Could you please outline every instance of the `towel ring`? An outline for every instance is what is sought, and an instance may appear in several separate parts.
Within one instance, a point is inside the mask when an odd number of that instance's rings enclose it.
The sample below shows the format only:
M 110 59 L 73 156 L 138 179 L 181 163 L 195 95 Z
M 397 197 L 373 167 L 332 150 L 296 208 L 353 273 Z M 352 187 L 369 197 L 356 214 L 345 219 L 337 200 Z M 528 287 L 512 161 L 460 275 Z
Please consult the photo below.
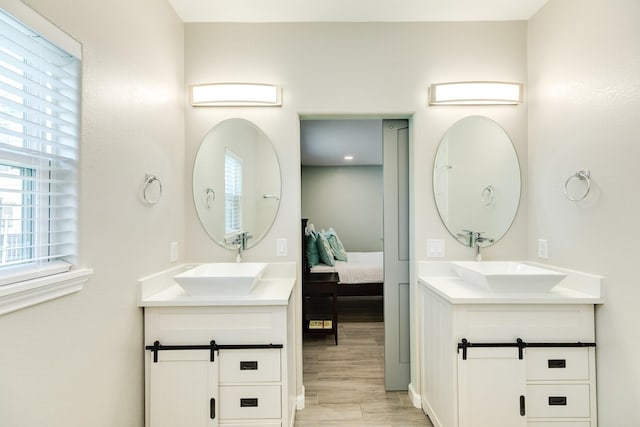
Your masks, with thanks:
M 481 193 L 481 202 L 483 206 L 489 206 L 493 204 L 494 200 L 494 187 L 491 185 L 489 185 L 483 189 Z
M 216 197 L 215 195 L 215 191 L 211 187 L 207 187 L 205 190 L 205 195 L 204 202 L 206 209 L 210 209 L 214 206 L 214 202 Z
M 571 201 L 575 202 L 584 200 L 588 195 L 591 189 L 590 172 L 589 170 L 580 170 L 566 180 L 564 186 L 564 192 L 566 197 Z M 568 186 L 571 181 L 576 178 L 581 181 L 585 181 L 586 185 L 584 193 L 578 197 L 572 197 L 569 193 Z
M 157 204 L 160 199 L 162 195 L 162 184 L 160 180 L 157 176 L 150 174 L 146 174 L 144 180 L 142 193 L 144 201 L 149 205 L 153 205 Z M 154 183 L 156 183 L 157 189 L 157 194 L 155 198 L 149 195 L 150 189 Z

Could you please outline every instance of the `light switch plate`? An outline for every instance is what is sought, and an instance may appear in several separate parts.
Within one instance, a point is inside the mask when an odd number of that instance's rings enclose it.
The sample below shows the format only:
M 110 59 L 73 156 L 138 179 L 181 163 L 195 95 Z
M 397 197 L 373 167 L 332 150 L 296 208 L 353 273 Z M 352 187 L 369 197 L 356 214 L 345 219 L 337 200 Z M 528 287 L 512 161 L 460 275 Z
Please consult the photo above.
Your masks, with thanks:
M 445 241 L 442 239 L 427 239 L 427 257 L 445 257 Z
M 285 238 L 279 238 L 277 239 L 276 240 L 276 256 L 287 256 L 288 250 L 287 245 L 288 247 L 288 240 Z
M 538 248 L 538 257 L 544 259 L 548 259 L 548 247 L 547 240 L 545 239 L 539 239 L 537 240 Z
M 178 242 L 171 242 L 170 247 L 170 262 L 176 262 L 178 259 Z

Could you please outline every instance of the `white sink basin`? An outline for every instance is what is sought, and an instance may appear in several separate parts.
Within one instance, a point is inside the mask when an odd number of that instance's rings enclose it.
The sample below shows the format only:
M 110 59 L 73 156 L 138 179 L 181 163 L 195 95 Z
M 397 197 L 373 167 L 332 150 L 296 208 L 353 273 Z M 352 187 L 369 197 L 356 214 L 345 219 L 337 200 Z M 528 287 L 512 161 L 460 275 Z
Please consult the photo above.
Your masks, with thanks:
M 174 280 L 183 288 L 186 293 L 193 296 L 241 296 L 249 294 L 262 275 L 267 265 L 266 263 L 206 263 L 193 268 L 174 276 Z
M 471 261 L 466 262 L 452 262 L 455 270 L 459 277 L 467 281 L 484 287 L 494 292 L 517 293 L 533 293 L 548 292 L 557 284 L 566 277 L 566 274 L 518 262 L 508 261 L 481 261 L 477 262 Z

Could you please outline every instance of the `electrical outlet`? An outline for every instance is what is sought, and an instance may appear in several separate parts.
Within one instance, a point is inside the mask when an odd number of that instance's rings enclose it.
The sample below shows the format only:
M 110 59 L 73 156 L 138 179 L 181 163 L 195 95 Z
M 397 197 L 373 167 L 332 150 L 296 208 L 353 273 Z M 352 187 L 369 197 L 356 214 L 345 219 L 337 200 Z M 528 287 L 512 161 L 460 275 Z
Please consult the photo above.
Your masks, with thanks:
M 170 245 L 170 262 L 176 262 L 178 259 L 178 242 L 172 242 Z
M 276 239 L 276 256 L 287 256 L 288 251 L 287 247 L 288 245 L 287 244 L 288 242 L 286 238 L 280 238 Z
M 427 257 L 445 257 L 445 241 L 442 239 L 427 239 Z
M 544 259 L 548 259 L 548 247 L 547 240 L 545 239 L 539 239 L 537 240 L 538 248 L 538 257 Z

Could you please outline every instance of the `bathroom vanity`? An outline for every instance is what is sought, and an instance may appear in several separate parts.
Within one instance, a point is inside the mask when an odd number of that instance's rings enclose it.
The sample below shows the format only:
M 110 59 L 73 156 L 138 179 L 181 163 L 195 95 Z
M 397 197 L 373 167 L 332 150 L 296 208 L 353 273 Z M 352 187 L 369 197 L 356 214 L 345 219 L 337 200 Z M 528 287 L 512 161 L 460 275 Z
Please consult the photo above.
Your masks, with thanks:
M 141 279 L 139 304 L 144 310 L 145 380 L 145 427 L 179 426 L 217 426 L 288 427 L 293 425 L 295 406 L 294 310 L 293 291 L 296 273 L 295 263 L 270 263 L 251 289 L 237 296 L 233 293 L 206 295 L 190 295 L 173 280 L 174 276 L 187 270 L 192 266 L 183 266 Z
M 602 277 L 544 266 L 548 269 L 567 275 L 552 288 L 535 290 L 527 285 L 509 289 L 509 281 L 518 281 L 517 275 L 509 278 L 494 289 L 475 282 L 457 270 L 454 262 L 419 262 L 418 267 L 418 285 L 416 307 L 418 332 L 416 340 L 420 362 L 419 374 L 421 406 L 436 427 L 593 427 L 597 426 L 594 307 L 604 302 Z

